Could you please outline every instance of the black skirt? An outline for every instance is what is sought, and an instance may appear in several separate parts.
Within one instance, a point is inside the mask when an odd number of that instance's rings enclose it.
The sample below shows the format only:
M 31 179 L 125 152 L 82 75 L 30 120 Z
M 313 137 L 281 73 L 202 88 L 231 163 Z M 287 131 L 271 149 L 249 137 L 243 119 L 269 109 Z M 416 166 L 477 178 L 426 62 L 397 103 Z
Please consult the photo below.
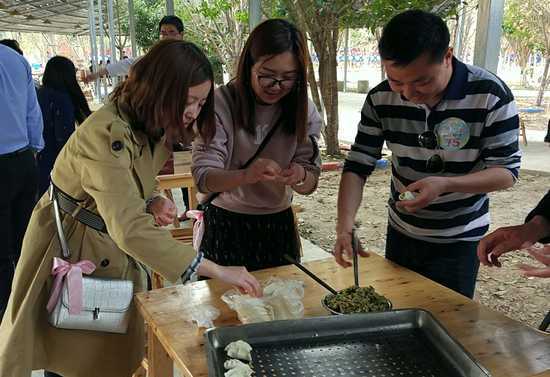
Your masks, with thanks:
M 299 260 L 300 256 L 300 243 L 294 220 L 294 215 L 291 208 L 275 214 L 259 215 L 242 214 L 229 211 L 209 204 L 204 213 L 205 230 L 200 249 L 205 257 L 220 265 L 229 266 L 244 266 L 250 271 L 290 264 L 282 257 L 285 253 Z

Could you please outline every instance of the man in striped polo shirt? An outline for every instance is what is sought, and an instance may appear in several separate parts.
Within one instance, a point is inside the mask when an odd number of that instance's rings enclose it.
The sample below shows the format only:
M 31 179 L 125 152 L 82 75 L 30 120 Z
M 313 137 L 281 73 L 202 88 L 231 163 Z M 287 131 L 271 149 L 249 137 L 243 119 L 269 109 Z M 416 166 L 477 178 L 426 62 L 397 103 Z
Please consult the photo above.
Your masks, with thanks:
M 386 243 L 386 258 L 417 272 L 468 297 L 473 297 L 479 264 L 476 254 L 477 244 L 489 227 L 489 201 L 486 193 L 511 187 L 517 179 L 521 156 L 518 146 L 518 116 L 512 93 L 502 80 L 486 70 L 465 64 L 453 57 L 448 28 L 442 19 L 433 14 L 417 10 L 410 10 L 396 16 L 385 26 L 379 44 L 379 52 L 388 78 L 369 92 L 362 110 L 356 138 L 345 164 L 341 179 L 338 200 L 337 238 L 334 250 L 336 261 L 343 266 L 348 266 L 351 255 L 351 233 L 365 182 L 380 158 L 384 140 L 392 153 L 392 172 L 388 231 Z M 416 198 L 410 200 L 399 200 L 399 194 L 411 191 Z

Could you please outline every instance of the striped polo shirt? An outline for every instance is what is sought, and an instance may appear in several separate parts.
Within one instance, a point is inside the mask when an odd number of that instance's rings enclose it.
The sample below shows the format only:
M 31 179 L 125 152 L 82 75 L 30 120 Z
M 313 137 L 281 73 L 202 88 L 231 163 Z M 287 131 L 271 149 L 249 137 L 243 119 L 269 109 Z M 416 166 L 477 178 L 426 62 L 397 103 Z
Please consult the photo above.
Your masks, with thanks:
M 517 179 L 521 155 L 518 145 L 519 121 L 513 95 L 505 83 L 492 73 L 478 67 L 464 64 L 453 57 L 453 72 L 445 93 L 439 104 L 432 109 L 408 101 L 399 94 L 392 91 L 387 80 L 372 89 L 368 94 L 361 112 L 361 119 L 355 141 L 345 163 L 344 172 L 353 172 L 365 178 L 373 172 L 376 161 L 380 159 L 384 140 L 392 153 L 391 195 L 389 201 L 389 222 L 392 227 L 409 237 L 435 243 L 447 243 L 459 241 L 477 241 L 487 232 L 489 225 L 489 198 L 485 193 L 476 194 L 453 192 L 443 194 L 426 207 L 414 213 L 395 207 L 399 195 L 407 185 L 430 176 L 460 176 L 480 171 L 490 167 L 506 168 Z M 443 126 L 457 122 L 470 132 L 469 140 L 460 148 L 436 147 L 437 150 L 424 148 L 418 142 L 418 135 L 429 130 L 440 133 Z M 426 172 L 426 161 L 435 154 L 439 154 L 446 163 L 443 172 L 434 174 Z

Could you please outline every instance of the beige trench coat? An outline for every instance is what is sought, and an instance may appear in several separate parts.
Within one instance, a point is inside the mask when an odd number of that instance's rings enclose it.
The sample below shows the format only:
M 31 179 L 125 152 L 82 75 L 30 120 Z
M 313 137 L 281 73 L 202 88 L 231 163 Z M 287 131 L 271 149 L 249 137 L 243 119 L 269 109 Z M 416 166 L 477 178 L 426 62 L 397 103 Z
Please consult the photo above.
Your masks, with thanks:
M 136 260 L 158 272 L 170 281 L 176 281 L 197 255 L 192 248 L 173 239 L 168 231 L 155 227 L 153 217 L 145 212 L 145 199 L 152 196 L 155 186 L 155 176 L 170 155 L 162 142 L 154 146 L 154 154 L 145 136 L 138 131 L 131 131 L 125 115 L 119 115 L 114 105 L 108 104 L 90 116 L 71 137 L 57 159 L 52 172 L 52 179 L 59 188 L 74 198 L 85 200 L 86 207 L 100 214 L 106 223 L 109 236 L 75 221 L 71 216 L 64 216 L 63 222 L 72 254 L 71 263 L 83 259 L 91 260 L 97 267 L 92 276 L 130 279 L 134 281 L 135 292 L 146 290 L 146 273 Z M 46 193 L 34 209 L 24 240 L 21 257 L 16 270 L 11 297 L 0 328 L 0 377 L 30 377 L 32 369 L 46 369 L 68 377 L 129 377 L 141 361 L 145 344 L 143 323 L 133 306 L 128 334 L 115 334 L 87 331 L 57 329 L 48 324 L 46 305 L 53 279 L 50 274 L 53 256 L 61 256 L 51 203 Z

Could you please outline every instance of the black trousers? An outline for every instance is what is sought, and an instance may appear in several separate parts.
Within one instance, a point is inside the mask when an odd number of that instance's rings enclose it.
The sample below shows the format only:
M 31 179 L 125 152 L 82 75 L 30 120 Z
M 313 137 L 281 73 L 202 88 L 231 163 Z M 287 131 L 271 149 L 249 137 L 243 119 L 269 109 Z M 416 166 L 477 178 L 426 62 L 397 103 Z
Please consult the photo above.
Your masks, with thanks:
M 3 181 L 0 185 L 0 318 L 3 317 L 11 290 L 11 286 L 16 265 L 20 255 L 23 238 L 34 206 L 36 202 L 38 174 L 36 161 L 31 150 L 27 150 L 20 153 L 7 155 L 0 155 L 0 175 Z
M 388 225 L 385 255 L 387 259 L 416 272 L 469 298 L 473 298 L 479 265 L 479 261 L 477 257 L 477 242 L 458 241 L 450 244 L 437 244 L 411 238 L 399 232 L 392 227 Z

